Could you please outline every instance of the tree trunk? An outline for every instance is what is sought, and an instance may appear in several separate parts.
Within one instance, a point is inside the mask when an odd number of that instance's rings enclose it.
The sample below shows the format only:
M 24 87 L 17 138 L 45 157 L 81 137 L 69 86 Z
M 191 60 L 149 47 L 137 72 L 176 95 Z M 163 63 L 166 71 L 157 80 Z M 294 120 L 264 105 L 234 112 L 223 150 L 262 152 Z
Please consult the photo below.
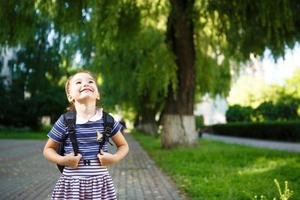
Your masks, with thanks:
M 140 109 L 137 121 L 136 129 L 151 135 L 157 135 L 158 130 L 158 126 L 156 121 L 155 118 L 156 114 L 158 109 L 154 106 L 154 108 L 151 106 L 147 106 L 147 100 L 149 99 L 146 95 L 145 97 L 144 95 L 142 103 L 143 102 L 145 103 L 141 104 L 139 109 Z
M 177 75 L 178 83 L 176 91 L 169 87 L 168 95 L 166 101 L 165 110 L 164 108 L 162 121 L 163 127 L 163 131 L 161 135 L 162 146 L 165 148 L 169 148 L 178 145 L 191 145 L 196 143 L 197 139 L 197 135 L 195 125 L 195 119 L 193 115 L 194 108 L 195 84 L 196 84 L 195 77 L 195 50 L 193 38 L 194 30 L 192 18 L 193 12 L 194 0 L 170 0 L 171 8 L 170 14 L 168 19 L 167 34 L 167 42 L 175 56 L 177 68 Z
M 146 133 L 150 135 L 157 135 L 158 129 L 158 128 L 157 124 L 155 120 L 155 114 L 157 113 L 152 111 L 154 110 L 145 110 L 142 112 L 140 112 L 137 127 L 136 125 L 136 129 Z

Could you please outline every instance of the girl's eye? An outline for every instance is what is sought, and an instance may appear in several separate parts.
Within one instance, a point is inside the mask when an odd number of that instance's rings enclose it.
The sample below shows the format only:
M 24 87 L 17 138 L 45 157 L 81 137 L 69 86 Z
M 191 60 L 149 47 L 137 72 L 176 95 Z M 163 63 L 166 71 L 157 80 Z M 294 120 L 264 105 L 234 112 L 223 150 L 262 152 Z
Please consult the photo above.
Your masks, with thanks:
M 77 81 L 76 84 L 81 84 L 81 81 Z
M 90 82 L 89 80 L 89 83 L 93 83 L 95 82 L 91 80 Z

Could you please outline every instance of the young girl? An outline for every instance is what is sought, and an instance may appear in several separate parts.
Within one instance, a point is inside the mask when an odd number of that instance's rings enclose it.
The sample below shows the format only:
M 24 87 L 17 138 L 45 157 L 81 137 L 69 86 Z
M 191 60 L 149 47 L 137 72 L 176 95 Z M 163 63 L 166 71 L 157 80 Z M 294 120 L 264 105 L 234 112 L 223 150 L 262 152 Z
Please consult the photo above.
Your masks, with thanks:
M 68 136 L 65 146 L 65 155 L 61 156 L 56 151 L 59 145 L 63 140 L 67 133 L 67 129 L 62 116 L 57 120 L 48 135 L 49 138 L 44 148 L 43 155 L 50 161 L 57 164 L 65 166 L 63 173 L 56 184 L 52 195 L 52 199 L 85 199 L 116 199 L 115 191 L 112 180 L 106 167 L 119 161 L 127 155 L 129 149 L 128 145 L 120 130 L 122 127 L 119 122 L 115 121 L 110 136 L 117 147 L 117 152 L 113 154 L 107 153 L 107 143 L 104 148 L 104 152 L 99 153 L 99 143 L 97 140 L 97 134 L 102 133 L 104 130 L 102 115 L 103 117 L 102 109 L 96 108 L 96 100 L 100 100 L 100 95 L 97 88 L 96 82 L 91 73 L 87 71 L 83 71 L 75 74 L 68 79 L 65 86 L 66 94 L 73 110 L 76 111 L 76 119 L 75 132 L 77 139 L 79 152 L 77 156 L 74 156 L 72 145 Z

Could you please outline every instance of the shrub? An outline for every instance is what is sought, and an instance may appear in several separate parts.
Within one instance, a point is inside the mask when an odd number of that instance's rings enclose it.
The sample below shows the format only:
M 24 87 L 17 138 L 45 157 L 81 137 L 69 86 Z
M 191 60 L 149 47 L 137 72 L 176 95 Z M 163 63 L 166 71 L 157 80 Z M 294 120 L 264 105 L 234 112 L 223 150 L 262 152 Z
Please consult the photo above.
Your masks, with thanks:
M 214 134 L 227 135 L 241 137 L 256 138 L 274 140 L 285 141 L 300 142 L 300 124 L 299 120 L 294 122 L 268 122 L 260 123 L 256 122 L 242 123 L 217 124 L 211 126 L 211 129 Z
M 234 105 L 229 107 L 226 113 L 226 116 L 227 122 L 247 122 L 251 121 L 251 116 L 254 112 L 254 110 L 250 107 L 245 107 L 238 105 Z

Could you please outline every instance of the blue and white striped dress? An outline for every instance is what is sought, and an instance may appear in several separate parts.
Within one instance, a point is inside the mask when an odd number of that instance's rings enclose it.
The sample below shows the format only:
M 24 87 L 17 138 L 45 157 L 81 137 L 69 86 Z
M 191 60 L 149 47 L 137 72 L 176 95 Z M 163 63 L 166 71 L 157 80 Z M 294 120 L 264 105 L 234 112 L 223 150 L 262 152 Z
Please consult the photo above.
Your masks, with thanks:
M 77 169 L 65 167 L 63 172 L 56 184 L 52 195 L 52 199 L 64 199 L 69 200 L 82 199 L 86 200 L 91 199 L 101 199 L 110 200 L 116 199 L 115 189 L 110 175 L 106 167 L 102 166 L 101 165 L 97 157 L 99 149 L 99 143 L 97 140 L 97 131 L 101 133 L 104 132 L 104 123 L 102 117 L 102 110 L 97 110 L 97 114 L 88 121 L 81 119 L 77 116 L 76 123 L 76 134 L 79 152 L 82 156 Z M 48 134 L 48 137 L 57 142 L 62 142 L 67 133 L 65 124 L 63 122 L 63 115 L 56 122 Z M 74 152 L 69 137 L 67 137 L 65 148 L 65 155 Z M 117 133 L 121 129 L 122 125 L 118 122 L 114 120 L 114 125 L 110 137 Z M 108 147 L 106 143 L 103 150 L 107 152 Z M 89 162 L 84 164 L 84 160 Z

